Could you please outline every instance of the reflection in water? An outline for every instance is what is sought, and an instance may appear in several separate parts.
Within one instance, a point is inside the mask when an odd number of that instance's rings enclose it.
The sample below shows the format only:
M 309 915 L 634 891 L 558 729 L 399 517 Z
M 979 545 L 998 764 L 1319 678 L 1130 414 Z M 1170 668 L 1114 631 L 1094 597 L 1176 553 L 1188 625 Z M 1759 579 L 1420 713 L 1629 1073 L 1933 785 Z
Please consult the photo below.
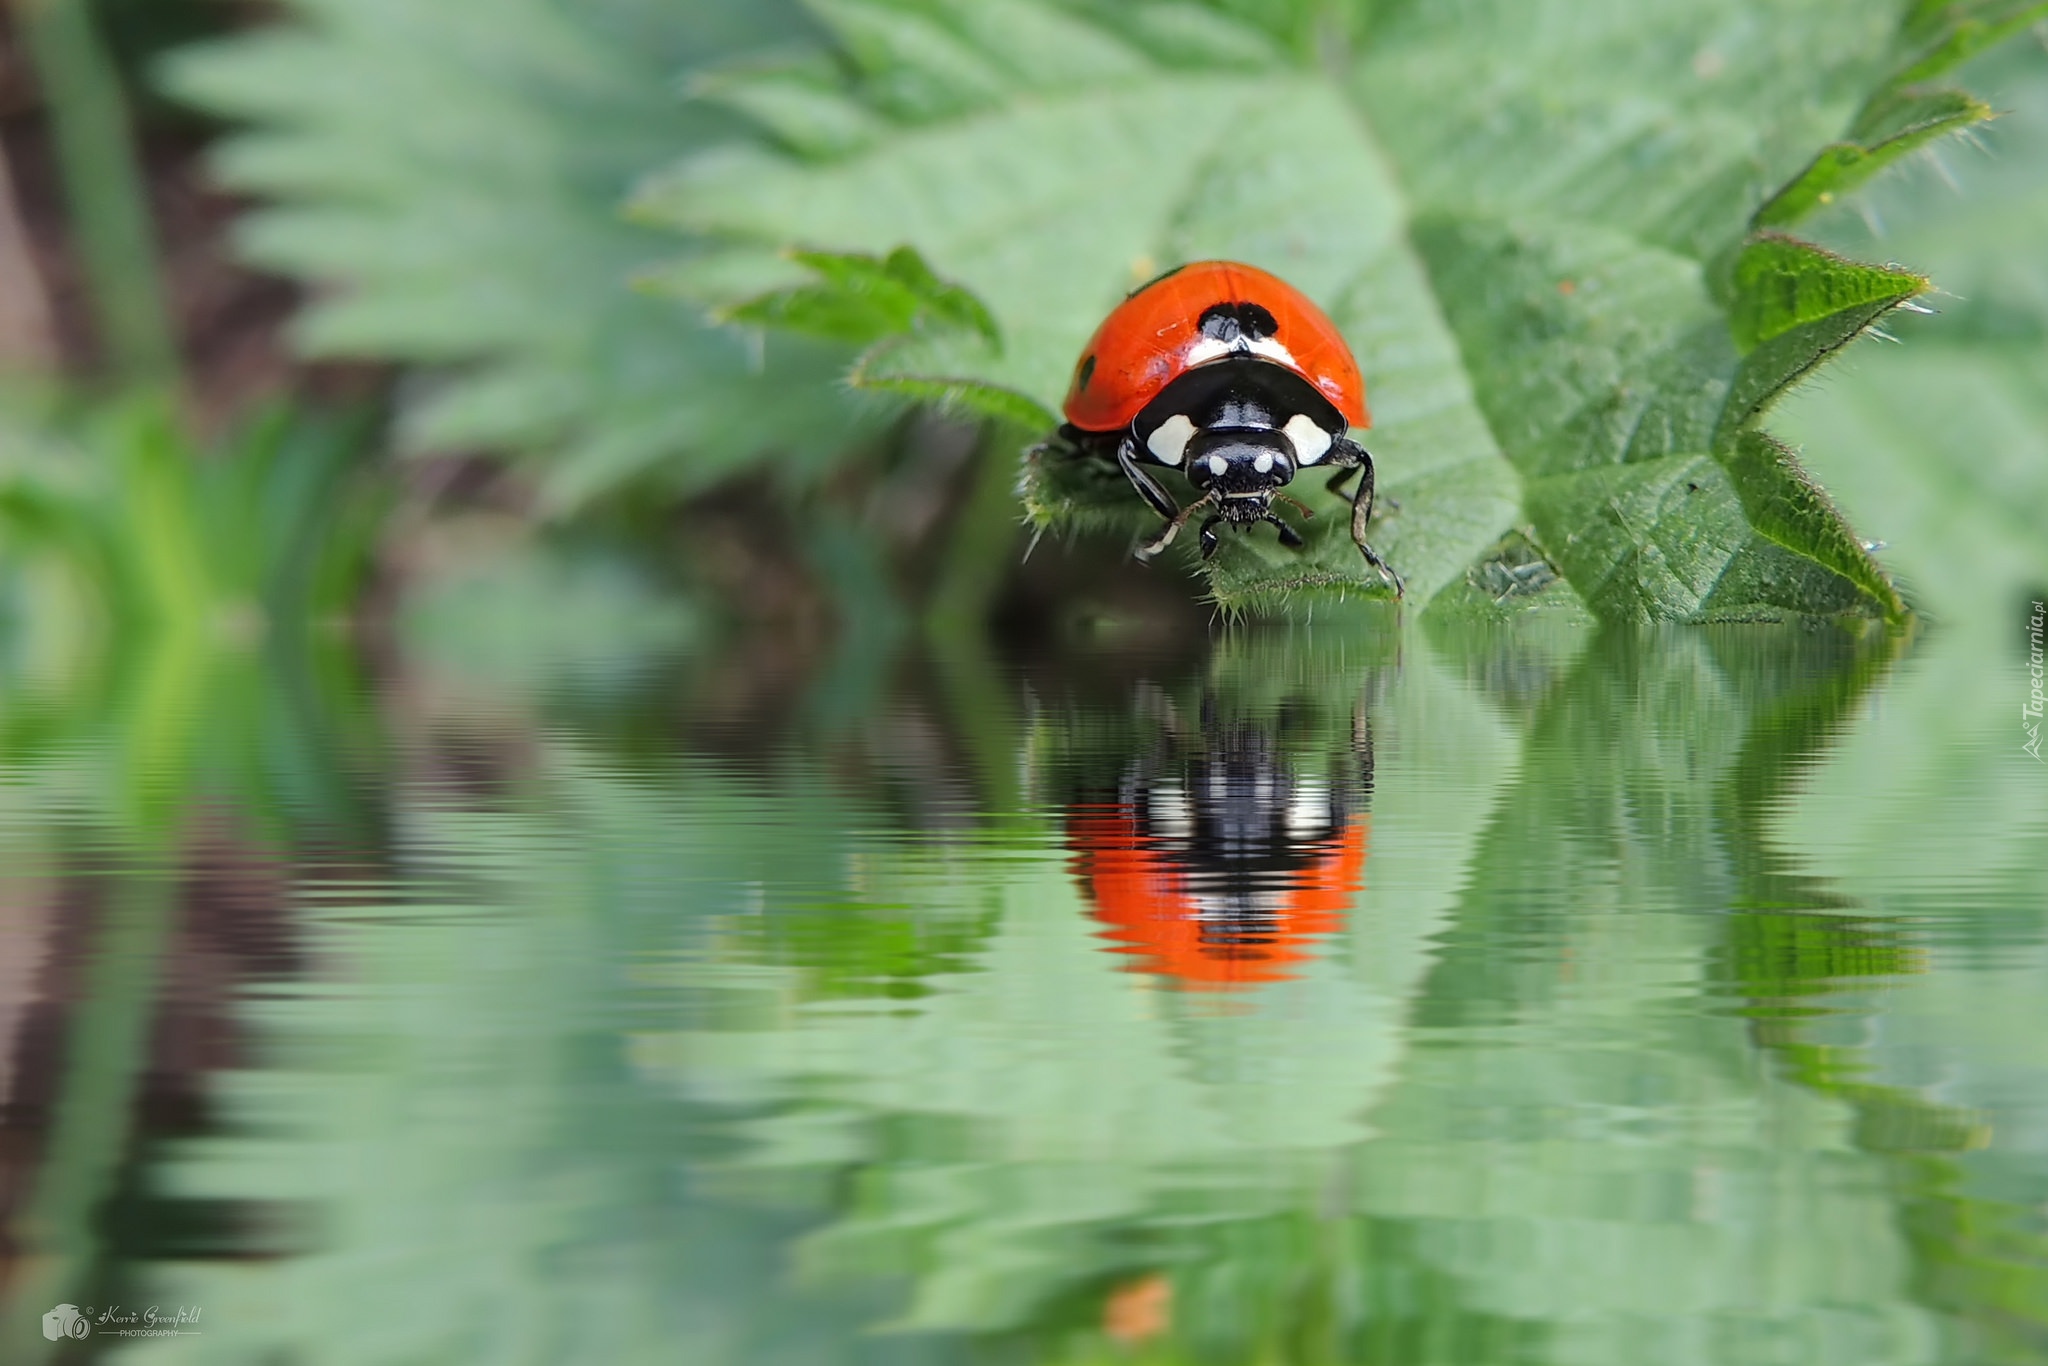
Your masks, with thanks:
M 1196 988 L 1228 989 L 1285 979 L 1313 950 L 1315 940 L 1338 933 L 1364 878 L 1372 784 L 1371 724 L 1361 703 L 1348 746 L 1317 769 L 1314 755 L 1298 761 L 1284 752 L 1274 731 L 1278 717 L 1225 717 L 1214 696 L 1204 697 L 1198 724 L 1188 725 L 1165 696 L 1154 691 L 1141 714 L 1156 717 L 1156 733 L 1144 738 L 1119 775 L 1114 796 L 1083 793 L 1066 807 L 1066 840 L 1075 853 L 1075 873 L 1118 952 L 1133 956 L 1134 966 Z
M 840 678 L 779 723 L 719 726 L 690 670 L 547 703 L 413 684 L 376 700 L 391 740 L 311 750 L 289 791 L 351 793 L 315 819 L 259 823 L 240 812 L 312 810 L 223 775 L 186 780 L 219 815 L 189 829 L 166 820 L 167 742 L 121 750 L 105 717 L 79 717 L 61 744 L 13 738 L 1 811 L 23 965 L 8 975 L 7 1231 L 8 1360 L 39 1360 L 38 1316 L 60 1301 L 202 1305 L 202 1337 L 47 1349 L 150 1363 L 868 1363 L 1338 1362 L 1417 1363 L 2019 1363 L 2048 1361 L 2048 1092 L 2042 787 L 2005 786 L 1994 808 L 1965 800 L 2005 729 L 1958 720 L 1976 663 L 1824 631 L 1232 640 L 1185 668 L 1121 661 L 1056 679 L 946 675 L 929 691 Z M 1949 802 L 1928 835 L 1862 774 L 1936 760 Z M 1943 904 L 1924 875 L 1969 808 L 1968 905 Z M 84 1148 L 48 1136 L 90 1107 L 135 1122 Z M 718 743 L 677 739 L 678 698 Z M 242 706 L 203 721 L 218 736 L 262 715 Z M 359 793 L 333 773 L 381 774 Z

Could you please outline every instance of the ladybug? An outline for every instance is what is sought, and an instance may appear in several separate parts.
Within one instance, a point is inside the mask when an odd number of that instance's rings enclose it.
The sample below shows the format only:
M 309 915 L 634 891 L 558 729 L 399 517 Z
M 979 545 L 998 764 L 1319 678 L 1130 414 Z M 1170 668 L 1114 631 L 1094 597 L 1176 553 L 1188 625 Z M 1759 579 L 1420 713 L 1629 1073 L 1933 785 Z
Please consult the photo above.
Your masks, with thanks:
M 1282 491 L 1303 468 L 1321 465 L 1335 469 L 1327 487 L 1340 496 L 1353 475 L 1363 476 L 1352 502 L 1351 537 L 1364 557 L 1401 595 L 1403 583 L 1366 541 L 1374 500 L 1372 457 L 1347 433 L 1370 425 L 1361 373 L 1339 330 L 1303 293 L 1268 272 L 1236 262 L 1206 261 L 1175 268 L 1136 290 L 1109 314 L 1083 349 L 1063 406 L 1062 440 L 1079 451 L 1112 456 L 1144 501 L 1168 522 L 1164 530 L 1135 553 L 1146 560 L 1162 551 L 1196 513 L 1207 513 L 1198 531 L 1205 560 L 1217 549 L 1216 525 L 1275 524 L 1281 544 L 1299 549 L 1303 538 L 1272 508 L 1276 498 L 1308 517 L 1311 510 Z M 1146 466 L 1178 469 L 1198 496 L 1181 508 Z
M 1193 990 L 1232 990 L 1290 978 L 1313 953 L 1315 943 L 1343 931 L 1346 912 L 1363 884 L 1369 818 L 1356 815 L 1311 837 L 1266 841 L 1246 852 L 1215 843 L 1205 848 L 1174 827 L 1158 828 L 1160 813 L 1144 807 L 1075 809 L 1066 829 L 1081 881 L 1114 952 L 1131 955 L 1137 970 L 1169 978 Z
M 1315 953 L 1318 942 L 1339 933 L 1361 886 L 1368 851 L 1373 773 L 1371 730 L 1362 712 L 1354 716 L 1352 744 L 1319 766 L 1285 753 L 1275 729 L 1255 721 L 1223 722 L 1206 702 L 1200 729 L 1131 757 L 1113 783 L 1087 782 L 1066 806 L 1065 832 L 1075 874 L 1113 952 L 1129 955 L 1134 969 L 1171 978 L 1190 990 L 1231 990 L 1289 978 Z

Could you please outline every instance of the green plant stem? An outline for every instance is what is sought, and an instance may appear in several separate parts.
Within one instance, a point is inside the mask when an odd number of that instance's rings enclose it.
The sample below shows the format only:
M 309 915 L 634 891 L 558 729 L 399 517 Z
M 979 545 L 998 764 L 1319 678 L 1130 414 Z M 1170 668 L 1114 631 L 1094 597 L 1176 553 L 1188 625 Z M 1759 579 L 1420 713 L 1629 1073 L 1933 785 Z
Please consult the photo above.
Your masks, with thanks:
M 0 148 L 0 364 L 12 369 L 43 371 L 51 368 L 56 354 L 46 290 L 30 251 L 28 236 L 18 211 L 5 150 Z
M 986 630 L 989 611 L 1010 565 L 1021 531 L 1017 493 L 1018 471 L 1017 451 L 1030 439 L 1019 428 L 999 424 L 992 427 L 977 457 L 972 486 L 960 511 L 924 613 L 925 630 L 933 640 Z
M 127 100 L 85 0 L 15 0 L 19 24 L 51 112 L 55 150 L 108 359 L 118 378 L 131 383 L 168 384 L 177 380 L 177 352 L 158 269 L 152 224 L 131 138 Z
M 1030 438 L 1015 427 L 996 423 L 982 442 L 968 495 L 958 517 L 923 615 L 925 633 L 952 716 L 968 748 L 985 809 L 1014 821 L 1020 802 L 1011 737 L 1016 733 L 1012 699 L 990 653 L 988 615 L 1015 554 L 1020 532 L 1016 487 L 1018 468 L 1015 452 Z
M 84 991 L 72 1019 L 63 1078 L 34 1194 L 19 1227 L 32 1257 L 0 1322 L 10 1346 L 8 1360 L 32 1361 L 53 1348 L 43 1341 L 37 1320 L 56 1303 L 82 1302 L 96 1247 L 95 1218 L 128 1146 L 136 1085 L 147 1056 L 149 1028 L 157 997 L 158 966 L 176 909 L 175 878 L 160 868 L 142 866 L 123 869 L 112 879 L 103 918 L 95 937 Z

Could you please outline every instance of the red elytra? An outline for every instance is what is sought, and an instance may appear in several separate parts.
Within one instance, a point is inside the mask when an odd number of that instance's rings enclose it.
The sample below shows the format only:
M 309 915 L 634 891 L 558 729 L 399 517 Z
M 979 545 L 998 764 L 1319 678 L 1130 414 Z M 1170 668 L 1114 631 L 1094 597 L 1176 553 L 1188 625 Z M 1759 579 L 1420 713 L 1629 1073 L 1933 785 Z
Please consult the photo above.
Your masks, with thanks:
M 1289 978 L 1313 955 L 1315 942 L 1342 931 L 1346 913 L 1362 886 L 1370 818 L 1356 815 L 1308 863 L 1289 874 L 1292 887 L 1262 933 L 1238 943 L 1203 917 L 1196 902 L 1195 872 L 1163 843 L 1146 833 L 1125 807 L 1081 807 L 1072 812 L 1067 837 L 1077 856 L 1077 870 L 1115 952 L 1133 956 L 1135 969 L 1172 978 L 1191 990 L 1230 990 Z
M 1201 319 L 1218 305 L 1244 304 L 1262 307 L 1276 322 L 1273 339 L 1285 353 L 1265 356 L 1318 389 L 1354 428 L 1370 427 L 1362 376 L 1346 342 L 1328 316 L 1298 289 L 1270 273 L 1242 263 L 1205 260 L 1170 271 L 1132 293 L 1108 315 L 1082 351 L 1064 407 L 1065 419 L 1082 432 L 1111 432 L 1125 427 L 1169 384 L 1200 363 Z

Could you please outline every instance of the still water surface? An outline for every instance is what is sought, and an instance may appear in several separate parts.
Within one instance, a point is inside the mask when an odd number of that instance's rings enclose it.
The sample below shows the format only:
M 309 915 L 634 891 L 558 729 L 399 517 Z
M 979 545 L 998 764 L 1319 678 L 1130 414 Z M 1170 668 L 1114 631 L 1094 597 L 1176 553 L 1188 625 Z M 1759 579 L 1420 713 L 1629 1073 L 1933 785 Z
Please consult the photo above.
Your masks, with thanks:
M 8 1360 L 192 1363 L 1488 1363 L 1967 1363 L 2048 1361 L 2048 784 L 2020 749 L 2010 646 L 1938 629 L 1915 641 L 1772 629 L 1406 633 L 1242 636 L 1184 657 L 1108 653 L 1023 669 L 968 659 L 806 679 L 711 658 L 526 688 L 455 674 L 316 703 L 271 677 L 170 707 L 205 722 L 98 723 L 18 739 L 0 791 L 9 918 Z M 54 1303 L 200 1311 L 196 1336 L 43 1342 L 33 1324 Z

